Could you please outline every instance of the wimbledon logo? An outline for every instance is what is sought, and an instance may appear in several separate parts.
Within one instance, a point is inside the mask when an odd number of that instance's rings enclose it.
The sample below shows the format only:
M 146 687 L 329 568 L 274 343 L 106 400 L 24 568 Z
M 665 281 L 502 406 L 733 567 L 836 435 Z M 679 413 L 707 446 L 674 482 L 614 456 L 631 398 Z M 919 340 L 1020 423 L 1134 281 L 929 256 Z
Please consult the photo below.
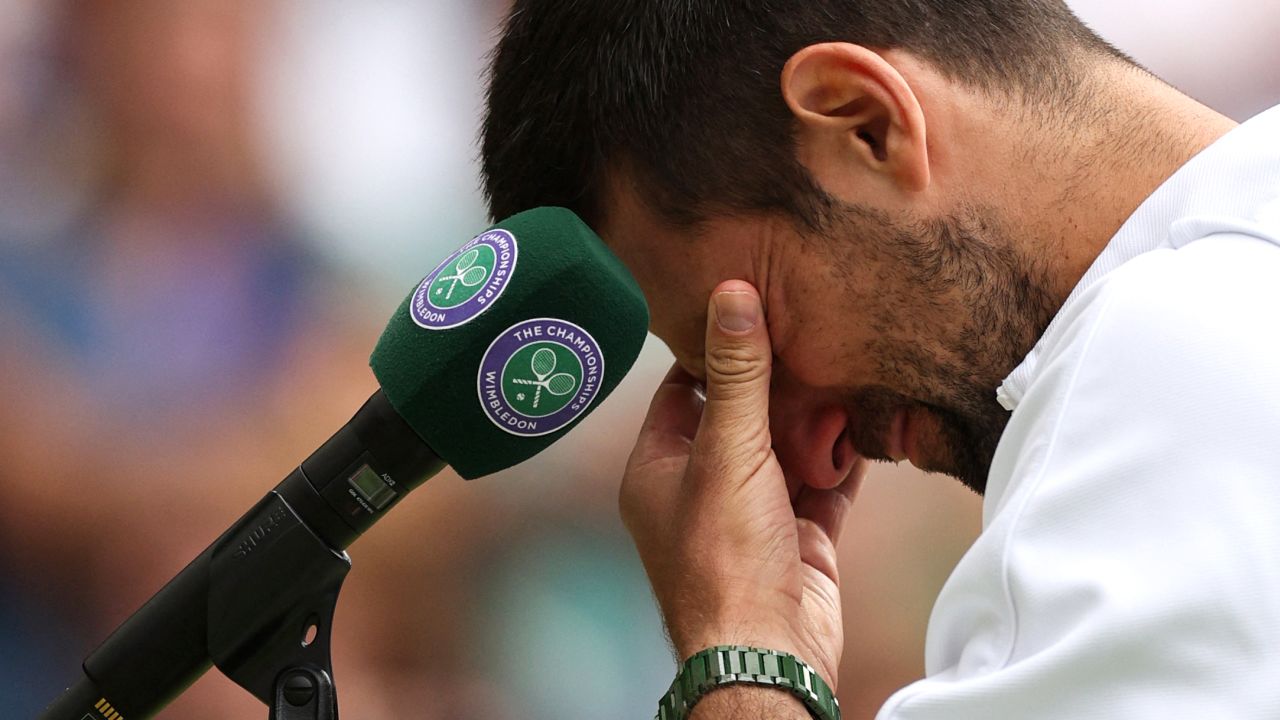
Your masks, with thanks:
M 604 360 L 602 352 L 590 334 L 578 325 L 558 319 L 544 318 L 526 321 L 513 326 L 497 337 L 483 356 L 478 374 L 478 389 L 480 402 L 490 420 L 500 428 L 514 435 L 532 437 L 550 434 L 563 428 L 585 412 L 598 394 L 604 375 Z
M 440 330 L 458 327 L 480 315 L 499 298 L 509 282 L 515 269 L 518 253 L 515 237 L 505 230 L 493 230 L 476 237 L 451 255 L 426 277 L 412 298 L 410 312 L 414 322 L 425 329 Z

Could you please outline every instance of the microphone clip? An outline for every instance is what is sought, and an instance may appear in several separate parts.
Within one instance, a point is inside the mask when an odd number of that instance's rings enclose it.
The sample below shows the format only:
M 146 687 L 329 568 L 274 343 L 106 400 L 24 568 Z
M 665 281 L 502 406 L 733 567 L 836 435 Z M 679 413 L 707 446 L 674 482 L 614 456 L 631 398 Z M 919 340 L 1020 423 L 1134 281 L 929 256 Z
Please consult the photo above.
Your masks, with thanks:
M 263 701 L 270 709 L 269 720 L 337 720 L 338 714 L 331 659 L 331 629 L 339 591 L 351 566 L 348 554 L 335 550 L 314 534 L 279 493 L 269 493 L 210 549 L 208 609 L 208 645 L 210 660 L 230 679 Z

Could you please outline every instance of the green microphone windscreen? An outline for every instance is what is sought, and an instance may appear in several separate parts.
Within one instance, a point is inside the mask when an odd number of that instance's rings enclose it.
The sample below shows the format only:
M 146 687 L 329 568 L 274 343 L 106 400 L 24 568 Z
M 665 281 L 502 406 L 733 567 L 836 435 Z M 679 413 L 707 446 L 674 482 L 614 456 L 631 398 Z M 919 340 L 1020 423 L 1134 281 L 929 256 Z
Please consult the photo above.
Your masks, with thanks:
M 638 285 L 623 264 L 573 212 L 562 208 L 539 208 L 511 217 L 466 243 L 429 274 L 392 317 L 371 357 L 370 365 L 391 405 L 443 460 L 467 480 L 490 474 L 526 460 L 559 439 L 608 396 L 632 366 L 646 338 L 649 311 Z

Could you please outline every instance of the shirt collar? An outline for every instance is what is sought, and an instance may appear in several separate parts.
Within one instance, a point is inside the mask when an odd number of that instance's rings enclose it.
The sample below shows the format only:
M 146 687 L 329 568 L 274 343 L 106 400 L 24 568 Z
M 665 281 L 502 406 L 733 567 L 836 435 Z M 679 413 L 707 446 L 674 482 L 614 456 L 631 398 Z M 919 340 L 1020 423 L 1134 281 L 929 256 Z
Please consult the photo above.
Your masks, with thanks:
M 1033 349 L 996 391 L 997 399 L 1005 409 L 1013 412 L 1037 374 L 1040 358 L 1081 296 L 1112 271 L 1140 255 L 1164 247 L 1178 247 L 1215 233 L 1228 232 L 1269 235 L 1260 228 L 1265 216 L 1280 213 L 1276 200 L 1280 195 L 1280 105 L 1239 126 L 1201 152 L 1166 181 L 1127 220 L 1079 282 Z

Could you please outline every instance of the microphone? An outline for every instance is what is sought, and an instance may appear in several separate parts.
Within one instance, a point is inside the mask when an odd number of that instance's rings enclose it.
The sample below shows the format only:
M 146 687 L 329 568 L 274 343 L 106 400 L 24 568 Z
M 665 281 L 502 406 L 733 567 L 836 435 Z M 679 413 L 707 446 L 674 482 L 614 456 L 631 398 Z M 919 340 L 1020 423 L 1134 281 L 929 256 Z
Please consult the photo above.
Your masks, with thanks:
M 41 720 L 137 720 L 151 717 L 214 665 L 284 716 L 282 697 L 318 704 L 315 717 L 324 717 L 325 703 L 333 705 L 328 653 L 332 610 L 350 562 L 344 550 L 411 491 L 448 465 L 469 481 L 525 461 L 565 435 L 608 396 L 634 364 L 647 334 L 648 308 L 635 281 L 622 263 L 573 212 L 560 208 L 540 208 L 511 217 L 472 239 L 438 265 L 395 312 L 371 355 L 370 365 L 380 387 L 346 424 L 111 635 L 83 664 L 83 677 L 44 711 Z M 308 667 L 311 695 L 280 687 L 282 668 Z M 313 693 L 328 684 L 328 700 Z

